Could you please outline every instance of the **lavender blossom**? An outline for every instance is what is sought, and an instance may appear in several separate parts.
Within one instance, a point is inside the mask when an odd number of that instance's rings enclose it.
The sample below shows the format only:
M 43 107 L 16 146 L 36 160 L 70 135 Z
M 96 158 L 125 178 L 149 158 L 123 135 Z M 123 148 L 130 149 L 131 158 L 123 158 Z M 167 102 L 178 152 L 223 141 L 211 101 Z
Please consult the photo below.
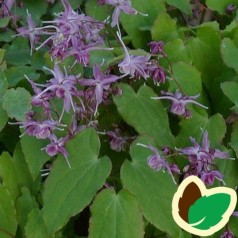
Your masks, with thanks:
M 65 147 L 66 144 L 70 138 L 68 136 L 64 137 L 62 137 L 58 139 L 57 138 L 56 136 L 52 134 L 50 138 L 51 142 L 51 143 L 46 146 L 46 147 L 41 149 L 45 150 L 48 155 L 52 157 L 58 154 L 62 154 L 64 156 L 69 167 L 70 169 L 71 167 L 71 166 L 68 159 L 69 155 Z
M 75 76 L 73 75 L 68 75 L 65 69 L 65 76 L 63 73 L 60 68 L 58 64 L 55 64 L 54 69 L 54 70 L 49 69 L 45 67 L 46 70 L 50 71 L 53 76 L 53 78 L 48 81 L 45 86 L 46 88 L 40 93 L 35 97 L 35 99 L 39 99 L 43 96 L 49 93 L 54 93 L 55 96 L 59 98 L 63 98 L 64 102 L 64 107 L 62 112 L 62 116 L 64 111 L 69 112 L 70 108 L 72 107 L 75 112 L 75 110 L 74 103 L 72 98 L 73 96 L 77 96 L 77 89 L 75 85 L 80 75 Z
M 3 17 L 5 16 L 9 16 L 10 14 L 11 9 L 13 6 L 15 2 L 15 0 L 3 0 L 5 1 L 1 1 L 1 5 L 2 5 L 0 10 Z
M 103 99 L 103 92 L 109 90 L 111 84 L 115 82 L 120 79 L 118 76 L 109 74 L 106 75 L 101 73 L 100 68 L 98 65 L 94 65 L 93 72 L 94 79 L 82 79 L 77 81 L 83 86 L 88 86 L 93 87 L 95 88 L 94 92 L 95 92 L 96 103 L 96 107 L 95 112 L 96 114 L 99 105 L 102 103 Z
M 151 77 L 155 85 L 157 85 L 159 83 L 165 83 L 166 79 L 166 75 L 164 69 L 158 65 L 155 61 L 151 61 L 147 66 L 147 70 L 146 70 L 148 75 Z
M 176 174 L 181 174 L 179 167 L 175 164 L 171 164 L 170 166 L 169 164 L 170 170 L 173 174 L 178 173 Z
M 31 56 L 32 54 L 33 49 L 35 49 L 35 45 L 39 40 L 40 31 L 38 30 L 37 29 L 31 15 L 27 9 L 27 27 L 21 27 L 16 30 L 20 33 L 16 36 L 21 35 L 23 37 L 29 37 L 31 49 Z
M 160 170 L 166 171 L 171 175 L 172 179 L 176 185 L 176 183 L 175 179 L 173 175 L 175 173 L 180 173 L 180 171 L 178 167 L 174 164 L 170 165 L 166 159 L 162 156 L 160 154 L 156 148 L 150 145 L 149 146 L 139 143 L 136 144 L 143 147 L 144 147 L 148 149 L 152 152 L 152 156 L 151 154 L 147 159 L 147 163 L 149 167 L 155 171 L 159 171 Z
M 222 182 L 224 183 L 223 179 L 223 175 L 217 170 L 213 170 L 213 167 L 217 168 L 216 167 L 214 161 L 215 158 L 218 158 L 223 159 L 228 158 L 228 153 L 220 151 L 221 150 L 211 148 L 210 143 L 208 139 L 208 132 L 203 130 L 203 134 L 202 145 L 199 145 L 194 138 L 190 137 L 191 142 L 193 143 L 193 147 L 186 147 L 182 149 L 177 149 L 178 152 L 179 150 L 179 154 L 187 156 L 188 159 L 190 163 L 186 170 L 187 175 L 191 175 L 191 174 L 199 176 L 207 185 L 211 185 L 213 184 L 215 179 L 217 179 Z
M 166 96 L 156 97 L 152 97 L 152 99 L 167 99 L 172 101 L 171 112 L 177 115 L 183 115 L 186 119 L 190 113 L 186 106 L 189 103 L 194 104 L 205 109 L 209 109 L 207 107 L 201 104 L 194 100 L 195 98 L 196 100 L 199 96 L 199 94 L 195 96 L 186 96 L 182 94 L 178 89 L 174 94 L 169 92 L 161 92 L 161 93 Z
M 163 147 L 162 150 L 163 154 L 167 156 L 171 154 L 171 149 L 168 147 Z
M 32 135 L 39 139 L 45 139 L 49 137 L 54 129 L 62 130 L 64 130 L 58 127 L 58 123 L 54 121 L 47 120 L 40 123 L 38 122 L 29 123 L 27 131 L 29 132 L 29 129 L 32 133 Z
M 236 8 L 237 9 L 236 5 L 235 5 L 231 3 L 231 4 L 228 5 L 226 9 L 226 13 L 229 15 L 231 15 L 234 11 L 235 13 Z
M 153 41 L 149 43 L 150 49 L 151 54 L 159 54 L 165 57 L 166 55 L 164 52 L 164 43 L 161 41 Z
M 114 49 L 112 48 L 108 48 L 96 46 L 98 45 L 98 42 L 94 43 L 89 43 L 86 45 L 82 42 L 83 43 L 79 44 L 73 48 L 68 52 L 67 57 L 71 55 L 73 55 L 75 58 L 77 63 L 81 64 L 85 66 L 86 66 L 89 64 L 90 58 L 90 52 L 96 50 L 104 50 L 109 51 Z
M 118 152 L 121 151 L 125 151 L 126 147 L 128 144 L 128 139 L 130 138 L 126 137 L 122 137 L 120 134 L 120 130 L 121 129 L 117 128 L 113 131 L 107 131 L 106 134 L 109 138 L 110 143 L 110 147 L 113 151 L 114 150 Z
M 76 62 L 81 63 L 87 65 L 89 61 L 89 51 L 100 49 L 112 50 L 101 46 L 104 46 L 104 40 L 100 35 L 100 31 L 105 27 L 105 23 L 97 21 L 91 17 L 83 14 L 79 14 L 73 10 L 68 0 L 61 0 L 64 7 L 64 11 L 62 13 L 56 14 L 56 18 L 51 21 L 43 21 L 43 23 L 48 25 L 40 27 L 35 27 L 35 24 L 32 19 L 31 15 L 27 11 L 27 19 L 28 27 L 21 27 L 18 29 L 19 35 L 25 37 L 29 37 L 31 46 L 31 52 L 35 48 L 35 44 L 39 42 L 40 36 L 48 36 L 36 49 L 37 50 L 46 45 L 50 46 L 50 54 L 52 58 L 58 58 L 60 61 L 73 54 L 76 58 Z
M 35 94 L 35 95 L 32 96 L 32 105 L 37 107 L 42 106 L 44 109 L 44 113 L 49 116 L 50 114 L 50 106 L 49 101 L 53 96 L 52 94 L 48 93 L 43 95 L 39 98 L 36 97 L 41 93 L 42 93 L 42 89 L 36 85 L 39 85 L 35 83 L 31 80 L 25 75 L 25 77 L 31 85 L 33 90 Z M 40 86 L 42 86 L 41 84 Z
M 216 179 L 217 179 L 222 182 L 223 182 L 223 175 L 221 174 L 222 173 L 216 170 L 213 171 L 203 172 L 200 173 L 200 177 L 203 182 L 209 186 L 213 185 L 213 184 L 215 180 Z
M 122 11 L 123 12 L 127 14 L 134 15 L 135 15 L 139 13 L 140 15 L 147 16 L 147 14 L 144 14 L 140 12 L 133 8 L 130 0 L 98 0 L 98 4 L 101 5 L 102 5 L 106 4 L 111 5 L 115 7 L 112 16 L 111 28 L 112 27 L 118 26 L 119 29 L 119 17 Z
M 232 214 L 232 216 L 237 217 L 238 217 L 238 211 L 234 211 Z
M 203 131 L 203 135 L 202 144 L 201 146 L 198 144 L 194 138 L 190 137 L 191 142 L 193 143 L 193 147 L 188 147 L 181 149 L 176 149 L 182 154 L 187 155 L 189 159 L 193 162 L 195 158 L 195 160 L 207 163 L 212 163 L 215 158 L 219 158 L 223 159 L 228 157 L 228 153 L 227 152 L 223 152 L 217 149 L 214 149 L 210 147 L 210 143 L 208 137 L 208 133 L 207 131 Z
M 83 14 L 79 14 L 73 10 L 68 0 L 61 0 L 64 7 L 64 11 L 56 15 L 55 19 L 51 21 L 43 21 L 43 23 L 48 25 L 34 29 L 34 33 L 38 32 L 42 35 L 46 35 L 47 39 L 43 42 L 36 48 L 37 50 L 46 45 L 46 44 L 50 46 L 50 54 L 52 58 L 57 58 L 61 61 L 71 55 L 75 56 L 77 62 L 82 64 L 87 65 L 89 61 L 89 51 L 100 49 L 104 49 L 108 50 L 108 48 L 102 47 L 104 44 L 104 40 L 100 35 L 100 31 L 105 27 L 105 23 L 97 21 L 91 17 Z
M 219 237 L 222 238 L 234 238 L 235 237 L 232 231 L 228 230 L 227 230 Z
M 49 138 L 52 134 L 54 130 L 58 130 L 63 131 L 65 126 L 65 125 L 58 123 L 60 122 L 49 120 L 41 121 L 37 121 L 32 118 L 34 114 L 32 112 L 30 116 L 29 112 L 26 118 L 26 121 L 22 122 L 10 123 L 13 124 L 19 124 L 21 125 L 20 128 L 23 128 L 25 131 L 20 137 L 24 136 L 25 134 L 36 137 L 38 139 L 44 139 Z
M 130 78 L 138 77 L 138 78 L 142 77 L 145 79 L 146 79 L 150 76 L 149 75 L 147 72 L 148 68 L 147 67 L 149 63 L 150 58 L 149 54 L 148 56 L 142 56 L 130 55 L 124 43 L 121 38 L 121 36 L 118 31 L 117 34 L 117 35 L 123 47 L 125 53 L 125 57 L 123 61 L 120 63 L 118 65 L 120 71 L 123 75 L 123 77 L 129 75 L 132 77 Z

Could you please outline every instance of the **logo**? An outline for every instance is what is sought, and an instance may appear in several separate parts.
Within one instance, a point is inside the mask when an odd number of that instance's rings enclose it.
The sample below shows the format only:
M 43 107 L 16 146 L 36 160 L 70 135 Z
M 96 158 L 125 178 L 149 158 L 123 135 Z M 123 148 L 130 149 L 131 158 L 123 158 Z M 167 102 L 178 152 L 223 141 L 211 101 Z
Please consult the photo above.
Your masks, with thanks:
M 232 189 L 225 187 L 219 187 L 207 189 L 202 181 L 198 177 L 194 176 L 189 176 L 181 183 L 178 189 L 173 198 L 172 205 L 172 214 L 175 221 L 181 228 L 193 234 L 200 236 L 208 236 L 213 234 L 225 226 L 234 210 L 236 205 L 237 199 L 236 192 Z

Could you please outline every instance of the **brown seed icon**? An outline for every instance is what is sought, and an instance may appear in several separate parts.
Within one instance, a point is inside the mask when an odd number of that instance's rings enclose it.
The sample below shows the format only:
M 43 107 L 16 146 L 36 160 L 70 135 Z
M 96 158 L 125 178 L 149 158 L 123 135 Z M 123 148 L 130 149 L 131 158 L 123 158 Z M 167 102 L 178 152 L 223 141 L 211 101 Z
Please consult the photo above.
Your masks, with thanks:
M 187 222 L 188 222 L 188 211 L 191 205 L 195 203 L 194 202 L 202 196 L 201 192 L 198 186 L 193 182 L 189 183 L 191 184 L 188 184 L 183 193 L 181 198 L 179 200 L 179 205 L 178 203 L 179 210 L 179 214 L 182 219 Z

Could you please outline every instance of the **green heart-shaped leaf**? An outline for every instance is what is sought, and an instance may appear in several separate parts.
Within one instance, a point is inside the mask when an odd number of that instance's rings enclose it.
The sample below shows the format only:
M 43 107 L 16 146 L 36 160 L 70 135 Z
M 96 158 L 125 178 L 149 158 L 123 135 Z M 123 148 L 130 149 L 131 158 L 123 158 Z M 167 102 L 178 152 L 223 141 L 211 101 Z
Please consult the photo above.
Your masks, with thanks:
M 160 100 L 152 100 L 151 97 L 158 96 L 147 86 L 141 86 L 137 93 L 129 86 L 125 84 L 120 84 L 120 88 L 122 89 L 122 95 L 120 96 L 114 97 L 114 101 L 117 107 L 119 113 L 128 124 L 135 128 L 138 133 L 142 135 L 146 135 L 154 139 L 158 145 L 163 146 L 169 146 L 173 147 L 174 143 L 174 138 L 170 130 L 168 120 L 168 116 Z
M 219 193 L 208 196 L 204 196 L 200 198 L 189 208 L 188 215 L 188 222 L 194 227 L 198 229 L 205 230 L 206 230 L 213 226 L 218 224 L 222 219 L 223 214 L 225 213 L 229 206 L 231 201 L 231 197 L 229 194 L 223 193 Z

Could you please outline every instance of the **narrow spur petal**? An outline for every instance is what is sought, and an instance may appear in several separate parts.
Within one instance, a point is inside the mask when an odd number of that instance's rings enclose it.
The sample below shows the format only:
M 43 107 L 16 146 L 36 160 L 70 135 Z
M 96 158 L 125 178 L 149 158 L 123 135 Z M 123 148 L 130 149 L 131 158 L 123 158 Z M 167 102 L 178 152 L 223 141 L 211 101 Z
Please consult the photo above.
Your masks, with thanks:
M 189 103 L 191 103 L 201 107 L 205 109 L 208 109 L 208 107 L 201 104 L 196 101 L 192 100 L 188 99 L 190 100 L 186 100 L 186 104 Z

